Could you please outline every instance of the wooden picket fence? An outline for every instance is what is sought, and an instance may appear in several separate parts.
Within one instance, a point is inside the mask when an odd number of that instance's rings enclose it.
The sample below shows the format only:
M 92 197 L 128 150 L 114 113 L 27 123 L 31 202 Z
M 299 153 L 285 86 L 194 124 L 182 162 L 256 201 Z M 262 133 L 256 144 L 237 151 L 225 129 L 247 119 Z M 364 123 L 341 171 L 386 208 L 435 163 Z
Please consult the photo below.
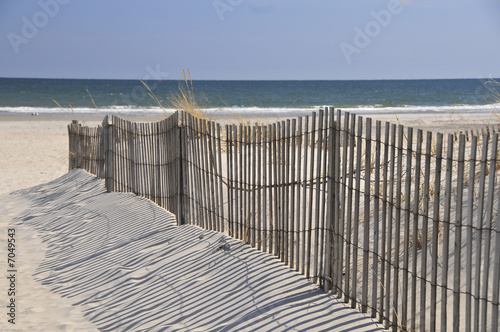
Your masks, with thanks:
M 101 127 L 90 128 L 74 123 L 68 126 L 70 141 L 70 169 L 83 168 L 104 180 L 108 191 L 132 192 L 152 200 L 176 215 L 178 224 L 191 224 L 230 235 L 279 258 L 282 262 L 348 303 L 375 318 L 387 328 L 405 330 L 497 331 L 499 322 L 500 268 L 499 177 L 498 134 L 488 130 L 481 135 L 444 135 L 386 123 L 327 108 L 311 115 L 270 124 L 226 125 L 194 117 L 184 112 L 177 112 L 165 120 L 154 123 L 133 123 L 114 116 L 105 118 Z

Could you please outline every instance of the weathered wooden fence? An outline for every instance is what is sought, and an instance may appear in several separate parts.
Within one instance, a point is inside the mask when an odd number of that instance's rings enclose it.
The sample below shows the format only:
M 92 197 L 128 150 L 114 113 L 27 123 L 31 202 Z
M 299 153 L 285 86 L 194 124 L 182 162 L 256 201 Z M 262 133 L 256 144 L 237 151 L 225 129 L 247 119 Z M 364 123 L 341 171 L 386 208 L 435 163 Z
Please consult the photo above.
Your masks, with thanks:
M 106 190 L 131 192 L 150 199 L 176 214 L 179 224 L 189 223 L 208 229 L 225 232 L 263 251 L 271 253 L 327 291 L 336 294 L 352 306 L 370 314 L 388 328 L 407 330 L 497 331 L 499 321 L 500 269 L 499 186 L 498 134 L 485 132 L 482 136 L 458 134 L 446 136 L 364 118 L 331 109 L 307 116 L 265 125 L 225 125 L 193 117 L 181 111 L 158 123 L 134 123 L 114 117 L 106 117 L 99 128 L 89 128 L 74 124 L 69 125 L 70 145 L 70 169 L 81 167 L 106 180 Z
M 456 142 L 459 138 L 460 134 L 464 134 L 466 138 L 466 141 L 469 142 L 472 138 L 472 136 L 476 136 L 480 137 L 484 135 L 485 134 L 492 134 L 500 132 L 500 126 L 496 125 L 490 125 L 486 126 L 474 129 L 464 130 L 457 132 L 454 133 L 454 137 Z

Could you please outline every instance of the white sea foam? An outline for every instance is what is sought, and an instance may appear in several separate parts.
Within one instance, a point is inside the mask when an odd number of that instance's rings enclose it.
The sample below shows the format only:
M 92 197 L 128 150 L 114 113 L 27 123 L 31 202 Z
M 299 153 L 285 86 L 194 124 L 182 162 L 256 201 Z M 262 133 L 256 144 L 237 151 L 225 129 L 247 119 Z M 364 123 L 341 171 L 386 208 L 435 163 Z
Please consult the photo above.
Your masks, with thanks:
M 360 114 L 369 114 L 420 113 L 484 113 L 500 111 L 500 103 L 496 104 L 478 105 L 457 105 L 435 106 L 419 106 L 409 105 L 390 107 L 385 107 L 382 105 L 364 105 L 348 106 L 344 107 L 340 106 L 335 108 L 348 112 Z M 0 113 L 5 113 L 14 114 L 18 113 L 45 114 L 65 114 L 78 113 L 95 114 L 99 115 L 104 114 L 127 114 L 172 113 L 176 110 L 171 108 L 164 109 L 157 107 L 115 106 L 110 107 L 97 108 L 85 107 L 75 107 L 72 109 L 68 109 L 41 107 L 0 107 Z M 214 108 L 206 108 L 205 111 L 210 114 L 224 116 L 230 116 L 235 114 L 248 116 L 252 115 L 261 116 L 281 116 L 286 115 L 295 116 L 308 114 L 326 106 L 319 105 L 308 107 L 248 107 L 242 106 Z
M 482 113 L 500 111 L 500 103 L 496 104 L 478 105 L 457 105 L 435 106 L 420 106 L 408 105 L 392 107 L 373 106 L 359 105 L 359 106 L 340 108 L 346 111 L 357 113 Z

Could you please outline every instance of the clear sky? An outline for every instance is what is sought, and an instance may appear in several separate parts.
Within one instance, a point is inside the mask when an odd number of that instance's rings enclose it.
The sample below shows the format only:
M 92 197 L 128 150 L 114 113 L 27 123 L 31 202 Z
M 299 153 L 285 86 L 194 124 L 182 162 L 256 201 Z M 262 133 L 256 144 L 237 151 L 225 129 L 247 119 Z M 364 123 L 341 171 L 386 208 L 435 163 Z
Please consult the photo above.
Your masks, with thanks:
M 308 0 L 66 0 L 0 0 L 0 77 L 156 79 L 179 79 L 182 68 L 189 67 L 194 79 L 402 79 L 425 78 L 477 78 L 500 77 L 500 0 Z

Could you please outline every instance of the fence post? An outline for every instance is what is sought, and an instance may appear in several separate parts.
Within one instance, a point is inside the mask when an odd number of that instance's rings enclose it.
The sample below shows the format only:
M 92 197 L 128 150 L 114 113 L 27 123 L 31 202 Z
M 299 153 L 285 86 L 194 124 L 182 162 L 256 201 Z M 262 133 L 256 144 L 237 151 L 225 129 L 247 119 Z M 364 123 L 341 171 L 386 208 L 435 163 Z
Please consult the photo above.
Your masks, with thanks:
M 336 219 L 334 219 L 335 213 L 335 205 L 338 199 L 338 194 L 336 190 L 336 183 L 335 182 L 337 179 L 335 175 L 338 168 L 337 162 L 339 161 L 335 154 L 337 147 L 334 112 L 333 108 L 330 108 L 329 113 L 329 123 L 327 129 L 327 139 L 325 137 L 327 153 L 325 157 L 328 161 L 328 170 L 324 180 L 327 181 L 327 192 L 328 192 L 326 204 L 327 207 L 325 225 L 325 233 L 326 233 L 324 250 L 325 252 L 324 258 L 323 287 L 324 292 L 329 292 L 330 288 L 333 288 L 333 277 L 331 273 L 331 263 L 335 264 L 333 257 L 337 254 L 334 249 L 336 244 L 335 231 L 336 228 L 334 223 L 338 223 Z
M 183 176 L 183 151 L 182 147 L 184 143 L 182 135 L 183 128 L 182 119 L 182 112 L 176 112 L 178 133 L 177 155 L 178 161 L 178 192 L 177 197 L 178 195 L 177 201 L 178 207 L 177 212 L 178 210 L 178 225 L 181 225 L 185 223 L 184 217 L 183 204 L 182 200 L 184 195 L 183 190 L 184 185 Z M 178 120 L 180 116 L 180 121 Z
M 104 154 L 104 139 L 103 126 L 101 125 L 102 126 L 98 126 L 97 133 L 98 143 L 99 145 L 97 149 L 97 177 L 101 179 L 105 177 L 104 168 L 105 155 Z
M 69 145 L 69 171 L 73 170 L 75 167 L 75 161 L 76 155 L 75 157 L 76 152 L 75 145 L 75 126 L 77 125 L 78 121 L 76 120 L 72 120 L 72 124 L 68 125 Z
M 112 144 L 113 144 L 112 137 L 112 132 L 111 128 L 112 124 L 108 116 L 106 116 L 103 122 L 103 131 L 105 151 L 105 172 L 106 170 L 105 184 L 107 192 L 113 192 L 113 180 L 114 182 L 113 173 L 114 169 L 112 161 L 113 157 Z

